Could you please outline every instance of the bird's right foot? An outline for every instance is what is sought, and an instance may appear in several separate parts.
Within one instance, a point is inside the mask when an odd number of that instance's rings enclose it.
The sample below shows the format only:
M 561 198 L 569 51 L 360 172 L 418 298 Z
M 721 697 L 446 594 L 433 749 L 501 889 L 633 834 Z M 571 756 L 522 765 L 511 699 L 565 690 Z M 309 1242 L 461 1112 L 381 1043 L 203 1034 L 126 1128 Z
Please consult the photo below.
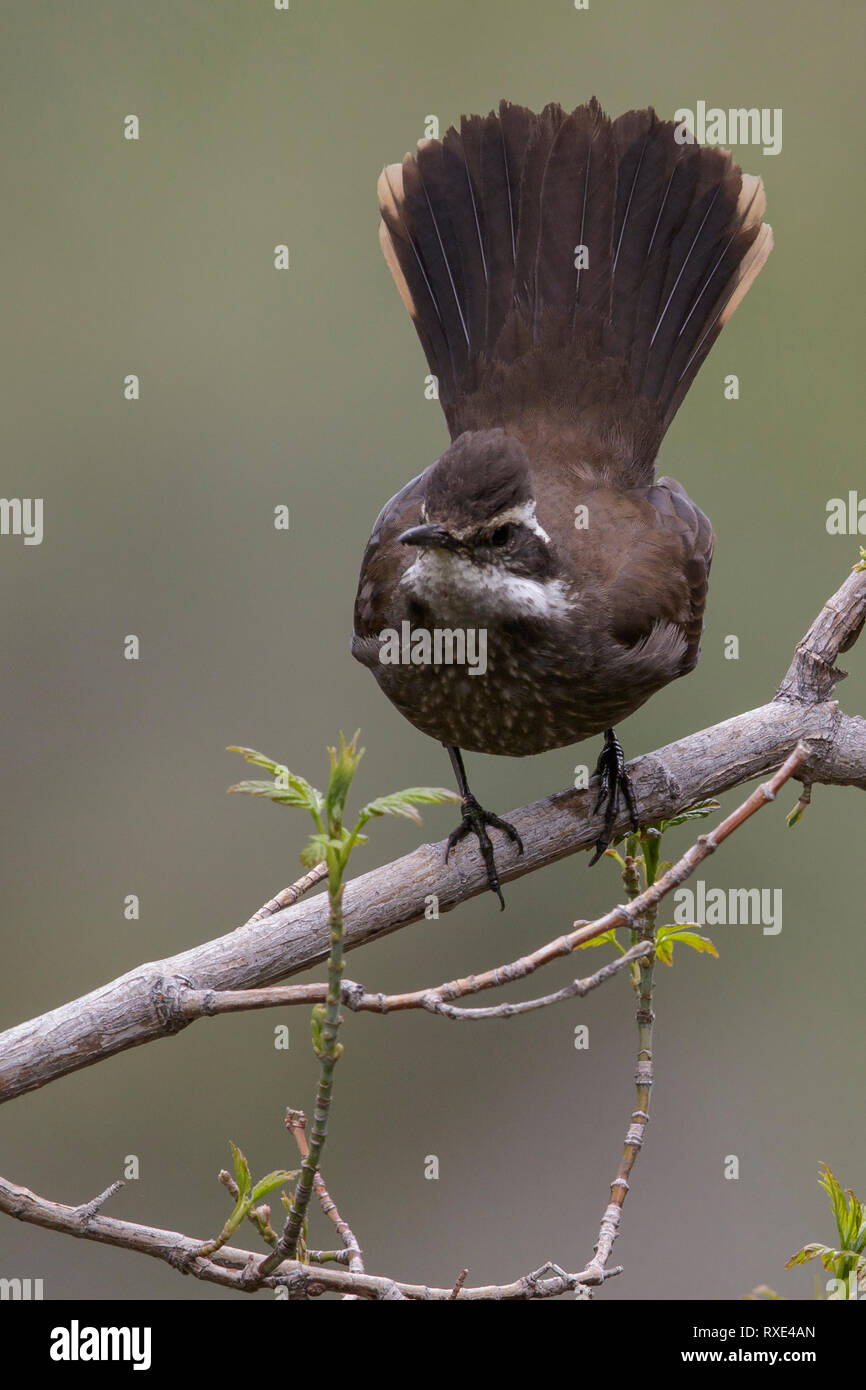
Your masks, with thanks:
M 475 834 L 478 840 L 479 848 L 487 873 L 488 886 L 497 895 L 502 911 L 505 906 L 495 861 L 493 846 L 487 831 L 488 826 L 503 831 L 517 847 L 520 854 L 524 852 L 522 840 L 512 824 L 483 808 L 471 792 L 462 798 L 463 817 L 461 823 L 448 837 L 445 859 L 447 861 L 453 848 L 469 834 Z

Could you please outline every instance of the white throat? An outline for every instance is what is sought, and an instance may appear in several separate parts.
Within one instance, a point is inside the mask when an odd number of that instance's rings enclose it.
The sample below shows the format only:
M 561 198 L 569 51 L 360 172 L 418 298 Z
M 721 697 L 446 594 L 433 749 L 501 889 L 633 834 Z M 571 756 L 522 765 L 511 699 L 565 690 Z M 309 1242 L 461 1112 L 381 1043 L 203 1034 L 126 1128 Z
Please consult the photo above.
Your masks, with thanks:
M 541 619 L 561 617 L 574 606 L 574 595 L 563 581 L 556 579 L 535 580 L 528 577 L 515 575 L 498 565 L 475 562 L 459 552 L 432 547 L 423 549 L 401 578 L 401 586 L 445 620 L 452 616 L 465 617 L 468 612 L 474 618 L 520 617 Z

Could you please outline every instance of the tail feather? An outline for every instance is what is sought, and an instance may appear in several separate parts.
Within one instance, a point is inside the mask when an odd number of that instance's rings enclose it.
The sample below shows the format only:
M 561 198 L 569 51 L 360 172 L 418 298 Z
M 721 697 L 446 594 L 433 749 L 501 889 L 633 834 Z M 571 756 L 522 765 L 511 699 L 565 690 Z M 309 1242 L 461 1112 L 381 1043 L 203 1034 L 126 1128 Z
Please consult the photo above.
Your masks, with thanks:
M 617 178 L 615 145 L 609 121 L 594 97 L 588 105 L 579 107 L 564 120 L 556 136 L 546 168 L 542 191 L 542 229 L 540 262 L 546 266 L 546 284 L 538 286 L 539 308 L 556 310 L 573 327 L 578 309 L 594 310 L 606 317 L 610 310 L 612 227 Z
M 649 257 L 664 273 L 659 283 L 652 268 L 647 277 L 647 285 L 661 283 L 658 301 L 648 303 L 645 315 L 642 295 L 641 310 L 642 330 L 631 356 L 634 382 L 642 394 L 661 402 L 660 391 L 667 366 L 686 321 L 696 321 L 689 312 L 730 237 L 729 229 L 736 212 L 740 176 L 718 151 L 699 151 L 699 157 L 681 161 L 677 166 L 655 244 L 655 253 Z M 719 155 L 718 159 L 702 159 L 703 154 Z
M 513 284 L 514 300 L 526 315 L 529 322 L 533 322 L 537 280 L 538 254 L 541 225 L 541 198 L 544 175 L 551 150 L 558 130 L 566 116 L 558 104 L 550 103 L 538 116 L 533 116 L 525 150 L 518 205 L 518 232 Z
M 654 337 L 663 319 L 666 296 L 688 250 L 688 243 L 677 240 L 697 196 L 700 173 L 700 159 L 677 159 L 664 180 L 655 189 L 655 202 L 658 210 L 645 256 L 639 268 L 634 327 L 628 353 L 628 360 L 635 389 L 641 394 L 652 395 L 651 359 L 653 355 Z
M 618 155 L 617 197 L 613 241 L 611 320 L 613 344 L 626 357 L 633 339 L 646 262 L 666 200 L 675 166 L 675 145 L 665 138 L 664 126 L 657 121 L 652 110 L 628 112 L 612 123 Z
M 383 170 L 378 183 L 378 195 L 381 218 L 379 235 L 386 261 L 417 332 L 426 357 L 433 371 L 438 373 L 449 358 L 449 349 L 441 316 L 418 243 L 406 222 L 402 166 L 394 163 Z
M 440 398 L 454 434 L 468 414 L 478 419 L 487 385 L 493 415 L 511 398 L 503 372 L 509 367 L 526 383 L 545 383 L 546 394 L 576 419 L 590 407 L 598 424 L 598 384 L 615 368 L 630 383 L 643 431 L 654 410 L 656 447 L 719 332 L 758 275 L 772 248 L 772 230 L 762 221 L 766 203 L 761 180 L 741 173 L 728 151 L 677 143 L 674 126 L 649 111 L 631 111 L 611 122 L 594 99 L 569 114 L 553 103 L 538 114 L 502 101 L 497 115 L 466 117 L 440 141 L 421 141 L 417 156 L 386 168 L 379 184 L 383 250 L 440 386 Z M 588 266 L 574 255 L 580 246 L 588 248 Z
M 442 174 L 445 185 L 444 196 L 447 200 L 453 228 L 458 245 L 463 275 L 464 313 L 470 344 L 474 351 L 485 339 L 486 326 L 488 274 L 484 240 L 484 202 L 476 190 L 480 189 L 479 164 L 474 177 L 464 143 L 456 131 L 450 129 L 442 142 Z
M 617 165 L 616 148 L 610 121 L 604 115 L 594 98 L 588 108 L 583 108 L 586 125 L 587 156 L 583 184 L 583 199 L 576 245 L 588 248 L 589 264 L 584 268 L 576 266 L 575 304 L 578 309 L 599 313 L 605 321 L 609 317 L 612 291 L 612 237 L 617 185 Z
M 482 202 L 485 209 L 485 241 L 488 272 L 486 307 L 486 321 L 483 351 L 490 353 L 509 308 L 514 269 L 515 249 L 515 217 L 505 148 L 500 121 L 492 114 L 483 120 L 481 127 L 480 157 Z
M 553 138 L 544 168 L 539 195 L 539 214 L 534 273 L 535 279 L 532 330 L 533 339 L 537 341 L 543 311 L 553 305 L 569 323 L 575 314 L 577 276 L 568 276 L 563 283 L 562 267 L 574 258 L 575 237 L 585 211 L 585 188 L 589 141 L 573 113 L 565 118 Z
M 753 176 L 743 175 L 733 227 L 721 244 L 717 258 L 696 290 L 689 308 L 683 315 L 677 343 L 671 349 L 659 396 L 665 403 L 664 430 L 674 416 L 699 368 L 722 329 L 758 275 L 773 247 L 772 227 L 762 221 L 766 206 L 766 197 L 761 180 Z
M 533 337 L 537 341 L 544 310 L 552 309 L 573 326 L 577 307 L 593 309 L 606 315 L 610 306 L 612 216 L 616 183 L 615 148 L 609 124 L 595 101 L 566 117 L 555 136 L 546 165 L 540 196 L 541 207 L 540 230 L 536 262 L 536 283 Z M 562 273 L 570 265 L 574 273 Z
M 463 308 L 463 289 L 461 269 L 447 203 L 436 190 L 437 152 L 441 159 L 441 147 L 437 141 L 419 152 L 419 160 L 406 155 L 402 165 L 405 220 L 411 229 L 424 265 L 447 343 L 449 376 L 456 385 L 462 379 L 468 360 L 469 338 Z M 431 200 L 422 171 L 422 163 L 426 166 L 435 201 Z
M 503 101 L 499 104 L 499 122 L 505 156 L 508 181 L 513 257 L 516 262 L 519 223 L 520 191 L 527 146 L 536 118 L 527 108 Z

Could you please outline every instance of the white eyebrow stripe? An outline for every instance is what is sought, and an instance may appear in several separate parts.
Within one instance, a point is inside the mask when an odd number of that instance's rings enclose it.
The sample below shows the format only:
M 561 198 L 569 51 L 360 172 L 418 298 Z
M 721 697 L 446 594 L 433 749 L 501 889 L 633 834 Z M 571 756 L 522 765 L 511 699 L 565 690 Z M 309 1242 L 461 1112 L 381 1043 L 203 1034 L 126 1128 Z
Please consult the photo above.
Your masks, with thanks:
M 524 526 L 546 543 L 550 545 L 550 537 L 539 524 L 536 518 L 536 504 L 534 499 L 530 499 L 505 510 L 481 523 L 484 530 L 493 530 L 510 523 Z M 476 524 L 470 527 L 451 531 L 455 538 L 462 541 L 477 533 L 480 525 Z

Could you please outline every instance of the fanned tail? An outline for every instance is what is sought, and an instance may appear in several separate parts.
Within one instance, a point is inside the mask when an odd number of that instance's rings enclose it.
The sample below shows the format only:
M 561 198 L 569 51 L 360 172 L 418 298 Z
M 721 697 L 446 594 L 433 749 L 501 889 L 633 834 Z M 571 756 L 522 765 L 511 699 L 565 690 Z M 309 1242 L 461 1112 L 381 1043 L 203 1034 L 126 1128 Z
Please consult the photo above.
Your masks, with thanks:
M 600 433 L 617 428 L 617 420 L 600 418 L 604 383 L 624 384 L 634 404 L 632 480 L 649 480 L 658 444 L 719 332 L 757 276 L 772 248 L 772 229 L 762 221 L 766 203 L 761 179 L 743 174 L 727 151 L 676 142 L 674 124 L 658 120 L 651 108 L 608 120 L 595 99 L 569 113 L 553 103 L 538 114 L 502 101 L 497 115 L 467 117 L 439 140 L 420 141 L 417 154 L 385 169 L 378 184 L 384 254 L 422 342 L 453 435 L 470 426 L 506 424 L 533 402 L 566 415 L 577 425 L 589 410 Z

